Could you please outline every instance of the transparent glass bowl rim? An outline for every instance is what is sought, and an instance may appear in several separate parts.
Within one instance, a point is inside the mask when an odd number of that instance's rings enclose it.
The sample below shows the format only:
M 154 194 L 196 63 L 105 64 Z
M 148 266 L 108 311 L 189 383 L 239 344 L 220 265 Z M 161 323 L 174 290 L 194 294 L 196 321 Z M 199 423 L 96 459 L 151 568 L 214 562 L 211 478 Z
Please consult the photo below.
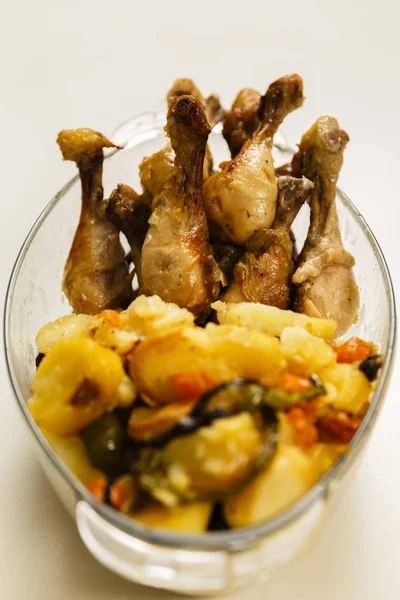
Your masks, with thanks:
M 49 459 L 73 489 L 78 499 L 86 501 L 94 511 L 120 530 L 145 542 L 163 546 L 195 550 L 232 551 L 247 547 L 285 527 L 302 515 L 318 498 L 327 495 L 330 483 L 344 473 L 356 457 L 361 447 L 362 439 L 372 425 L 381 407 L 393 364 L 396 335 L 396 313 L 393 287 L 386 260 L 374 235 L 363 217 L 344 192 L 338 188 L 338 197 L 364 232 L 374 253 L 384 281 L 389 306 L 390 324 L 388 346 L 379 380 L 373 395 L 369 409 L 351 443 L 349 452 L 341 456 L 335 465 L 304 495 L 283 512 L 259 524 L 244 528 L 233 530 L 200 534 L 177 534 L 147 527 L 132 520 L 96 500 L 65 466 L 42 434 L 31 416 L 16 379 L 9 348 L 9 331 L 11 307 L 14 290 L 22 264 L 33 240 L 48 215 L 79 178 L 75 176 L 53 197 L 38 217 L 28 234 L 17 256 L 7 288 L 4 314 L 3 329 L 7 368 L 13 391 L 24 416 L 40 445 Z M 159 113 L 149 112 L 136 116 L 122 124 L 118 131 L 122 131 L 131 125 L 144 123 L 149 120 L 157 127 L 165 121 L 165 116 Z M 116 154 L 120 150 L 105 152 L 106 159 Z

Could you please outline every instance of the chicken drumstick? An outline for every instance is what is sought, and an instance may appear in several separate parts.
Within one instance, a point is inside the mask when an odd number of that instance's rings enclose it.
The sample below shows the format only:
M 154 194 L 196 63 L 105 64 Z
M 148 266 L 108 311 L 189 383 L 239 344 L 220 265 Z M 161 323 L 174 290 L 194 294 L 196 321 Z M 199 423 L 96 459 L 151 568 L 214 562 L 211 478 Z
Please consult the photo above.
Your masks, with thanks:
M 260 109 L 261 124 L 251 138 L 245 143 L 240 152 L 234 159 L 225 163 L 221 171 L 212 175 L 205 183 L 205 209 L 208 217 L 221 227 L 229 239 L 238 244 L 244 245 L 257 230 L 271 227 L 275 217 L 278 191 L 272 156 L 272 141 L 275 133 L 287 114 L 302 105 L 304 99 L 301 78 L 297 75 L 283 77 L 271 84 L 261 102 Z
M 144 196 L 150 205 L 155 196 L 159 195 L 172 174 L 174 166 L 174 153 L 171 144 L 168 142 L 160 151 L 144 158 L 139 167 L 141 184 L 144 191 Z M 191 79 L 185 78 L 181 78 L 176 80 L 166 95 L 168 108 L 174 99 L 183 95 L 191 95 L 198 101 L 205 111 L 209 124 L 212 127 L 222 119 L 224 113 L 217 96 L 213 95 L 205 100 L 199 89 Z M 207 150 L 204 165 L 204 176 L 207 177 L 212 173 L 213 167 L 213 163 L 211 153 Z
M 167 119 L 167 129 L 175 155 L 175 164 L 172 176 L 159 196 L 155 198 L 153 203 L 154 209 L 149 221 L 149 229 L 142 250 L 142 292 L 148 295 L 157 294 L 166 302 L 173 302 L 190 310 L 197 315 L 207 312 L 211 303 L 219 293 L 221 274 L 214 259 L 209 241 L 209 235 L 207 221 L 203 206 L 203 165 L 207 141 L 210 130 L 204 111 L 199 103 L 191 96 L 182 96 L 173 100 L 169 109 Z
M 295 309 L 310 316 L 329 318 L 337 321 L 336 337 L 342 335 L 356 319 L 359 305 L 359 297 L 358 288 L 355 282 L 352 269 L 355 263 L 353 256 L 343 248 L 336 207 L 336 185 L 343 160 L 344 149 L 349 140 L 347 133 L 340 128 L 336 119 L 328 116 L 318 118 L 316 122 L 303 136 L 294 159 L 295 169 L 314 182 L 314 188 L 310 199 L 311 213 L 311 222 L 304 247 L 299 257 L 296 271 L 293 276 L 293 282 L 296 286 L 294 305 Z
M 101 134 L 90 129 L 77 129 L 75 130 L 63 130 L 58 134 L 57 141 L 64 159 L 76 162 L 79 170 L 82 189 L 82 204 L 79 222 L 64 270 L 63 290 L 75 312 L 90 314 L 96 314 L 105 309 L 126 307 L 132 299 L 132 288 L 123 249 L 120 242 L 118 230 L 109 222 L 105 215 L 105 203 L 103 199 L 102 173 L 103 165 L 103 148 L 114 148 L 114 144 Z
M 306 178 L 299 179 L 286 176 L 278 177 L 278 187 L 279 191 L 276 215 L 272 229 L 262 229 L 254 233 L 246 245 L 246 252 L 236 265 L 234 271 L 234 280 L 225 293 L 222 299 L 227 302 L 255 302 L 275 306 L 282 309 L 288 309 L 291 298 L 291 278 L 294 269 L 293 252 L 293 243 L 290 233 L 292 223 L 313 187 L 312 183 Z

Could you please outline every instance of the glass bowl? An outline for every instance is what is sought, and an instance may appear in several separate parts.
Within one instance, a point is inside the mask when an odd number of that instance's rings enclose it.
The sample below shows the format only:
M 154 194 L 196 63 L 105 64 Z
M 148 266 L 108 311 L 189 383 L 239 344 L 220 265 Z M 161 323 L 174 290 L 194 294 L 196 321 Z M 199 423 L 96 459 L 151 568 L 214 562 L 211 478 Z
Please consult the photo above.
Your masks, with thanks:
M 41 465 L 58 495 L 74 517 L 82 540 L 95 558 L 109 569 L 134 582 L 187 594 L 212 594 L 248 584 L 297 556 L 314 535 L 323 521 L 328 506 L 332 506 L 331 498 L 364 446 L 383 401 L 391 370 L 395 338 L 395 304 L 389 272 L 379 246 L 364 219 L 343 192 L 338 189 L 338 209 L 345 247 L 356 257 L 355 275 L 360 288 L 361 304 L 358 321 L 347 334 L 375 340 L 384 356 L 383 368 L 367 414 L 352 441 L 350 452 L 342 456 L 336 464 L 308 493 L 282 513 L 256 526 L 224 532 L 199 535 L 173 534 L 150 528 L 130 520 L 96 500 L 74 477 L 63 464 L 41 433 L 27 409 L 26 404 L 35 370 L 35 336 L 41 325 L 71 311 L 61 291 L 63 268 L 78 221 L 80 206 L 80 186 L 76 176 L 60 190 L 37 219 L 19 253 L 10 279 L 5 308 L 4 331 L 7 362 L 11 381 L 18 404 L 33 436 Z M 123 124 L 112 136 L 113 142 L 125 146 L 124 150 L 108 152 L 104 168 L 105 196 L 120 182 L 128 183 L 139 189 L 138 166 L 143 156 L 160 149 L 165 142 L 163 131 L 165 116 L 155 113 L 146 113 Z M 216 165 L 229 156 L 218 126 L 209 138 Z M 278 134 L 274 150 L 277 165 L 288 159 L 291 153 L 282 136 Z M 304 208 L 295 223 L 295 234 L 301 244 L 308 227 L 308 209 Z

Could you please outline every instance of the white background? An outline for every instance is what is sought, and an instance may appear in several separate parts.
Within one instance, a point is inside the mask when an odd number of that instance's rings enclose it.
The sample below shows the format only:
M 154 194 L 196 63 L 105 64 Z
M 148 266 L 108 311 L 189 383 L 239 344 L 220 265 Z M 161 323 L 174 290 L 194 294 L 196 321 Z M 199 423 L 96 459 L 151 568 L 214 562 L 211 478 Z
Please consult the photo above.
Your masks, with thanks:
M 88 126 L 109 134 L 123 119 L 159 105 L 173 79 L 181 75 L 194 78 L 205 94 L 218 91 L 227 105 L 240 87 L 251 86 L 263 91 L 274 78 L 297 70 L 305 80 L 306 105 L 285 123 L 286 136 L 294 142 L 319 114 L 334 114 L 351 136 L 340 183 L 370 223 L 387 257 L 398 292 L 400 287 L 399 244 L 399 186 L 400 80 L 399 5 L 395 0 L 275 1 L 177 1 L 29 0 L 0 1 L 0 89 L 1 183 L 0 288 L 4 290 L 15 256 L 33 220 L 55 192 L 74 172 L 73 165 L 62 162 L 54 140 L 60 128 Z M 400 598 L 400 451 L 399 370 L 395 369 L 389 394 L 364 461 L 341 502 L 335 516 L 311 554 L 275 575 L 272 580 L 231 598 L 289 600 L 394 600 Z M 2 361 L 1 372 L 0 447 L 0 597 L 5 600 L 112 600 L 164 598 L 164 594 L 141 588 L 118 579 L 95 563 L 80 542 L 72 521 L 65 513 L 35 462 L 30 442 L 9 387 Z

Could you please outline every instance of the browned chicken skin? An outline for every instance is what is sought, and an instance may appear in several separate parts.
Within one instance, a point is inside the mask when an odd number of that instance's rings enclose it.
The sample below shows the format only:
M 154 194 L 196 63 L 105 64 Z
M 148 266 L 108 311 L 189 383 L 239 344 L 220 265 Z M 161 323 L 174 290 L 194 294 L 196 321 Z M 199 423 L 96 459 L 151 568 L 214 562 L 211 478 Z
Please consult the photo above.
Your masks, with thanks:
M 336 185 L 343 160 L 344 149 L 349 140 L 347 133 L 340 128 L 336 119 L 327 116 L 319 118 L 316 122 L 303 136 L 294 160 L 295 169 L 315 183 L 310 202 L 311 212 L 311 222 L 304 247 L 299 257 L 296 271 L 292 279 L 296 287 L 294 305 L 295 309 L 308 315 L 334 319 L 338 324 L 335 336 L 343 335 L 356 319 L 359 305 L 359 295 L 352 269 L 355 263 L 353 256 L 344 249 L 340 232 L 336 207 Z
M 237 246 L 216 236 L 211 242 L 213 250 L 214 256 L 220 269 L 224 276 L 223 285 L 227 285 L 228 282 L 232 280 L 234 268 L 239 258 L 243 255 L 244 249 L 242 246 Z
M 201 105 L 205 112 L 207 120 L 211 128 L 212 128 L 225 117 L 225 112 L 221 105 L 219 97 L 213 93 L 206 100 L 192 79 L 188 78 L 178 78 L 173 84 L 167 94 L 167 105 L 169 106 L 175 98 L 185 95 L 192 95 Z
M 116 146 L 101 134 L 90 129 L 62 130 L 56 138 L 64 159 L 76 162 L 79 170 L 82 188 L 82 203 L 80 219 L 65 267 L 63 285 L 63 290 L 75 312 L 90 314 L 95 314 L 104 309 L 126 307 L 132 299 L 132 288 L 124 253 L 119 238 L 119 232 L 108 220 L 105 215 L 105 203 L 103 199 L 102 173 L 103 163 L 103 147 L 111 148 Z
M 157 294 L 165 301 L 175 303 L 190 310 L 197 315 L 206 314 L 212 301 L 217 297 L 220 288 L 221 274 L 214 259 L 209 241 L 209 235 L 207 221 L 203 206 L 203 164 L 207 141 L 210 130 L 204 111 L 199 103 L 191 96 L 183 96 L 173 100 L 169 109 L 167 119 L 167 129 L 175 155 L 175 166 L 172 176 L 159 196 L 154 199 L 154 209 L 149 221 L 150 226 L 142 250 L 142 292 L 148 295 Z
M 161 192 L 172 174 L 174 165 L 174 152 L 169 142 L 161 150 L 148 157 L 144 158 L 139 167 L 141 184 L 144 191 L 144 195 L 149 203 Z M 224 115 L 219 99 L 216 95 L 211 95 L 206 101 L 194 81 L 188 78 L 181 78 L 176 80 L 168 92 L 166 97 L 168 108 L 172 102 L 176 98 L 183 95 L 191 95 L 199 102 L 205 111 L 209 124 L 212 127 L 222 119 Z M 206 158 L 204 164 L 204 176 L 207 177 L 213 172 L 213 165 L 212 156 L 207 147 Z
M 106 210 L 106 216 L 116 228 L 124 234 L 131 248 L 132 258 L 139 286 L 141 289 L 141 251 L 148 228 L 148 222 L 151 212 L 150 208 L 143 198 L 143 196 L 139 196 L 130 186 L 120 183 L 112 193 L 108 202 Z
M 269 305 L 284 309 L 289 308 L 291 297 L 291 278 L 294 269 L 293 252 L 293 242 L 290 232 L 291 225 L 314 185 L 305 178 L 299 179 L 286 176 L 278 178 L 278 187 L 279 191 L 276 215 L 272 229 L 262 229 L 254 233 L 246 245 L 246 252 L 234 269 L 234 280 L 225 293 L 222 299 L 228 302 L 255 302 Z
M 259 111 L 261 100 L 261 94 L 256 90 L 249 88 L 244 88 L 239 92 L 234 101 L 230 110 L 226 113 L 223 124 L 223 135 L 229 147 L 231 154 L 233 159 L 240 151 L 245 142 L 252 136 L 260 124 Z
M 151 205 L 153 198 L 157 196 L 163 189 L 172 174 L 174 165 L 174 153 L 169 143 L 159 151 L 151 155 L 144 158 L 139 166 L 140 180 L 143 191 L 143 195 L 149 205 Z
M 260 111 L 261 124 L 251 138 L 245 143 L 240 152 L 234 159 L 225 163 L 221 171 L 212 175 L 205 183 L 205 208 L 208 218 L 214 221 L 222 228 L 229 239 L 235 243 L 244 245 L 256 230 L 270 228 L 275 218 L 276 206 L 278 192 L 272 156 L 272 146 L 273 136 L 287 114 L 302 105 L 304 98 L 301 78 L 297 75 L 283 77 L 271 84 L 261 102 Z

